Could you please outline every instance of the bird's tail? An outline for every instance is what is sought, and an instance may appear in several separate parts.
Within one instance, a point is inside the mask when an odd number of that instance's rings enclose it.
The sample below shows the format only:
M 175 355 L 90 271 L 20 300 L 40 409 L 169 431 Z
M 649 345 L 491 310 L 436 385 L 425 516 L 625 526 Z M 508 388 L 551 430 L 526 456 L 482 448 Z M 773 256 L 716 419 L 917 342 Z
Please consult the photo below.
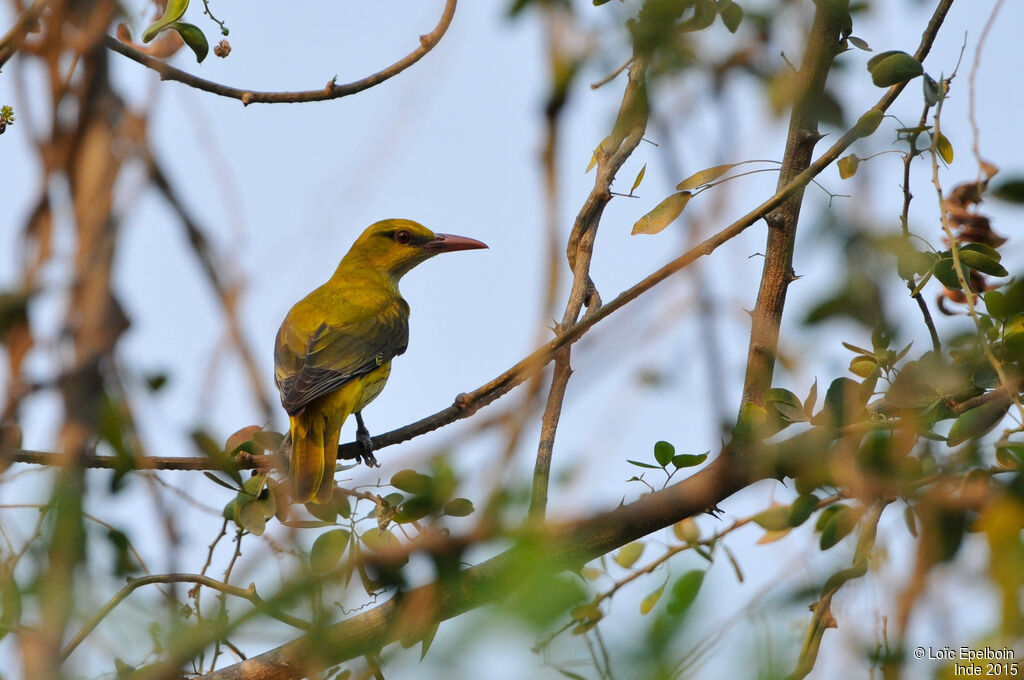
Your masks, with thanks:
M 294 501 L 304 503 L 312 500 L 318 503 L 325 503 L 330 500 L 334 485 L 334 470 L 337 458 L 337 451 L 341 425 L 344 419 L 327 418 L 316 409 L 307 409 L 291 417 L 292 456 L 290 466 Z M 338 423 L 332 427 L 332 421 Z

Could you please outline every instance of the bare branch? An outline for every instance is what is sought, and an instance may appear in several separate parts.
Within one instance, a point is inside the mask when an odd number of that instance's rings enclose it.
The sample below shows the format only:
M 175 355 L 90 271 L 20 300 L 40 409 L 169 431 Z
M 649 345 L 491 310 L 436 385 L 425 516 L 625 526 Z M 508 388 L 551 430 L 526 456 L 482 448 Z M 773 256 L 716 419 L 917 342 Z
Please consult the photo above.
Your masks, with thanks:
M 298 103 L 330 100 L 358 93 L 381 83 L 402 72 L 417 62 L 437 45 L 447 30 L 454 15 L 457 0 L 447 0 L 438 24 L 430 33 L 420 36 L 420 45 L 406 56 L 383 69 L 356 81 L 340 85 L 331 80 L 322 89 L 301 91 L 258 91 L 233 87 L 207 80 L 176 68 L 159 59 L 147 55 L 112 36 L 106 36 L 103 43 L 106 47 L 160 74 L 161 79 L 175 81 L 203 91 L 225 97 L 237 99 L 247 106 L 253 103 Z
M 149 584 L 194 583 L 215 589 L 226 595 L 230 595 L 247 600 L 268 615 L 291 626 L 306 630 L 311 629 L 311 624 L 285 613 L 269 607 L 258 594 L 253 583 L 247 588 L 239 588 L 204 575 L 176 573 L 151 575 L 131 580 L 93 616 L 64 648 L 61 652 L 60 658 L 62 662 L 66 659 L 111 611 L 137 589 Z

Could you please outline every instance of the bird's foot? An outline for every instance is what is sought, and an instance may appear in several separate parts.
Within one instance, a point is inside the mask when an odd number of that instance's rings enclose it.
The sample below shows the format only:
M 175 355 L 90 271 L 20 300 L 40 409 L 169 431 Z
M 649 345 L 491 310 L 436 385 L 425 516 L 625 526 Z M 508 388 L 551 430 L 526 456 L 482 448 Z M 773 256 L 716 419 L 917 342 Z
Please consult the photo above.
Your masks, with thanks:
M 380 464 L 373 454 L 373 446 L 371 438 L 367 431 L 357 432 L 356 440 L 363 450 L 356 453 L 356 460 L 363 463 L 369 467 L 380 467 Z
M 356 460 L 363 463 L 369 467 L 380 467 L 380 463 L 376 459 L 373 453 L 374 448 L 372 439 L 362 419 L 360 411 L 355 413 L 357 424 L 356 440 L 363 450 L 356 454 Z

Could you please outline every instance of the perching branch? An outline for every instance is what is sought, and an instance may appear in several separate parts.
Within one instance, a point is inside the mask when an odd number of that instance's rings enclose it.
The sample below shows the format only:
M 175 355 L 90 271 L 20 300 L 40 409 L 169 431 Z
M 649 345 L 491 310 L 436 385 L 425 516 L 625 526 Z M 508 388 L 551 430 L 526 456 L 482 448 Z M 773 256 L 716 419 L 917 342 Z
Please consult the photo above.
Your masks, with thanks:
M 207 456 L 188 457 L 170 457 L 140 456 L 133 459 L 134 469 L 147 470 L 197 471 L 218 469 L 218 465 Z M 49 466 L 60 466 L 66 464 L 66 458 L 61 453 L 22 449 L 17 449 L 3 456 L 4 463 L 17 462 Z M 239 470 L 256 469 L 267 470 L 280 467 L 281 459 L 275 455 L 256 455 L 240 452 L 233 460 Z M 92 454 L 85 454 L 78 463 L 84 468 L 105 469 L 123 469 L 126 465 L 126 460 L 120 457 Z
M 301 91 L 258 91 L 233 87 L 207 80 L 178 69 L 161 60 L 145 54 L 109 35 L 103 40 L 106 47 L 160 74 L 161 79 L 179 82 L 199 90 L 225 97 L 237 99 L 247 106 L 252 103 L 298 103 L 330 100 L 358 93 L 381 83 L 409 68 L 435 47 L 447 31 L 454 14 L 457 0 L 446 0 L 446 4 L 438 24 L 430 33 L 420 36 L 420 45 L 406 56 L 383 69 L 356 81 L 339 85 L 332 78 L 323 89 Z

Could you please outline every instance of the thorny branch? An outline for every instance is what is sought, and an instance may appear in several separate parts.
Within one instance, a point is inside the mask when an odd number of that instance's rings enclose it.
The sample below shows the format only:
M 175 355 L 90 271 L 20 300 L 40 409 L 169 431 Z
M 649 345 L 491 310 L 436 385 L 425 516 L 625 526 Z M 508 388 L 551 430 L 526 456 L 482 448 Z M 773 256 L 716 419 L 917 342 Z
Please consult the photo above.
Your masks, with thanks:
M 788 285 L 794 280 L 793 261 L 798 220 L 803 200 L 803 186 L 790 193 L 780 205 L 765 216 L 768 230 L 763 270 L 755 307 L 751 314 L 752 324 L 743 394 L 743 404 L 751 403 L 761 405 L 772 380 L 779 333 Z M 840 49 L 840 38 L 844 18 L 848 16 L 844 3 L 818 2 L 816 6 L 814 20 L 808 37 L 801 68 L 795 76 L 799 84 L 799 92 L 793 105 L 787 142 L 778 182 L 780 189 L 809 167 L 814 147 L 821 138 L 818 128 L 818 118 L 827 78 L 834 58 Z
M 612 133 L 595 152 L 597 159 L 597 172 L 593 189 L 578 214 L 567 245 L 567 255 L 573 274 L 573 281 L 563 318 L 556 330 L 560 331 L 576 323 L 584 303 L 594 312 L 600 303 L 589 274 L 594 241 L 603 210 L 611 199 L 610 187 L 618 170 L 640 142 L 646 128 L 648 109 L 646 81 L 646 58 L 638 55 L 633 59 L 621 105 Z M 555 355 L 555 366 L 543 416 L 534 473 L 530 512 L 530 517 L 539 518 L 545 514 L 554 440 L 571 371 L 571 349 L 567 346 Z

